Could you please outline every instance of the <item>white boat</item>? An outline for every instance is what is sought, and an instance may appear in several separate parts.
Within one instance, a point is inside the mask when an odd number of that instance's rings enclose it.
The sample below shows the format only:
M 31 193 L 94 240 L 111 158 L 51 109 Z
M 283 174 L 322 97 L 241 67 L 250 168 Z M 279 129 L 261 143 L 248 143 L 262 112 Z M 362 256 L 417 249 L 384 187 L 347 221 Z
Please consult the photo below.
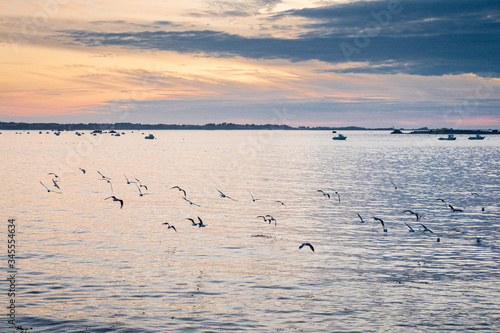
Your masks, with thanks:
M 483 140 L 485 137 L 478 134 L 474 135 L 476 136 L 472 136 L 467 139 L 471 140 Z
M 331 139 L 335 140 L 346 140 L 347 137 L 341 134 L 339 134 Z
M 437 140 L 456 140 L 456 138 L 453 134 L 449 134 L 448 137 L 444 138 L 442 137 Z

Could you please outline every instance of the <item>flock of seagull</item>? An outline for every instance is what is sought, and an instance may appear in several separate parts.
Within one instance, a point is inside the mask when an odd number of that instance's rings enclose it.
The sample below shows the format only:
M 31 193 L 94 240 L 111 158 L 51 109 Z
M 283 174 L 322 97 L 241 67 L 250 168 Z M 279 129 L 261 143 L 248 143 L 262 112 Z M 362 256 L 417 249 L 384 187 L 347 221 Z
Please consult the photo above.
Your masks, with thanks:
M 420 232 L 433 234 L 434 232 L 419 221 L 424 217 L 421 214 L 409 209 L 402 211 L 402 214 L 409 214 L 415 216 L 416 221 L 423 228 L 416 230 L 409 224 L 404 222 L 407 227 L 409 232 Z M 52 184 L 47 185 L 40 181 L 40 184 L 49 192 L 58 194 L 62 194 L 61 188 L 59 184 L 62 179 L 55 173 L 51 172 L 46 175 L 52 176 L 50 180 Z M 143 196 L 149 194 L 148 186 L 142 183 L 139 179 L 135 178 L 131 180 L 124 174 L 126 184 L 131 185 L 135 185 L 138 191 L 139 196 Z M 321 193 L 324 198 L 331 199 L 336 195 L 336 200 L 340 205 L 341 199 L 339 192 L 333 189 L 331 193 L 318 188 L 317 192 Z M 171 187 L 170 190 L 176 190 L 182 193 L 182 199 L 191 205 L 201 207 L 200 205 L 188 199 L 186 190 L 176 185 Z M 264 222 L 277 226 L 277 220 L 270 214 L 259 215 L 255 218 L 263 219 Z M 194 218 L 185 218 L 191 222 L 192 226 L 196 226 L 202 228 L 207 226 L 198 215 L 196 222 Z M 113 194 L 113 184 L 110 177 L 105 176 L 104 174 L 97 170 L 98 175 L 100 176 L 99 180 L 108 183 Z M 434 199 L 440 201 L 446 205 L 452 212 L 463 212 L 463 209 L 456 208 L 441 198 Z M 125 201 L 113 195 L 111 195 L 103 199 L 106 200 L 112 199 L 113 202 L 118 202 L 122 210 Z M 380 223 L 384 233 L 389 232 L 383 219 L 379 217 L 373 216 L 372 219 Z M 215 187 L 221 198 L 233 201 L 239 201 L 231 197 Z M 299 246 L 299 250 L 307 246 L 314 252 L 315 250 L 312 244 L 308 242 L 304 242 Z M 163 223 L 167 228 L 177 232 L 175 226 L 168 222 Z M 272 201 L 286 208 L 286 204 L 283 201 L 277 200 Z M 257 198 L 249 191 L 253 203 L 261 199 Z M 365 223 L 365 221 L 359 213 L 356 213 L 361 223 Z M 481 243 L 481 237 L 476 237 L 477 244 Z M 79 168 L 83 175 L 87 173 L 85 169 Z M 395 183 L 391 180 L 394 190 L 398 188 Z M 439 236 L 436 242 L 440 242 Z M 478 196 L 474 191 L 472 193 Z

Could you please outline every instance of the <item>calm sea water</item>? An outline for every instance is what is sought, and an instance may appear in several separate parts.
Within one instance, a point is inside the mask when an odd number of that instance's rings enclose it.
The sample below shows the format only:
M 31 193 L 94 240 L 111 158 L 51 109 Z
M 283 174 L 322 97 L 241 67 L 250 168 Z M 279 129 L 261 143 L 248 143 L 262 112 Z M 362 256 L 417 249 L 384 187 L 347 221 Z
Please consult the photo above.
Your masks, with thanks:
M 59 135 L 5 131 L 0 136 L 2 186 L 0 190 L 3 237 L 0 242 L 2 275 L 7 278 L 7 219 L 16 218 L 16 324 L 40 332 L 389 332 L 500 331 L 500 222 L 500 136 L 488 136 L 484 141 L 470 141 L 460 134 L 455 142 L 438 141 L 436 136 L 397 136 L 382 132 L 345 132 L 347 141 L 331 141 L 332 133 L 324 131 L 153 131 L 156 140 L 143 139 L 150 132 L 128 132 L 120 137 L 63 132 Z M 9 283 L 3 277 L 0 285 L 3 314 L 0 324 L 1 332 L 15 332 L 8 323 Z M 144 196 L 140 196 L 136 184 L 127 184 L 124 176 L 142 181 Z M 193 227 L 188 219 L 201 217 L 206 228 Z M 173 186 L 180 186 L 195 205 L 190 205 Z M 271 214 L 277 221 L 269 224 L 256 216 Z M 118 202 L 103 199 L 112 195 L 124 200 L 123 210 Z M 418 223 L 413 215 L 404 212 L 407 208 L 423 215 Z M 57 191 L 48 172 L 60 176 Z M 383 219 L 388 230 L 385 234 L 374 216 Z M 464 212 L 452 212 L 438 197 Z M 304 242 L 311 242 L 316 252 L 298 246 Z M 112 188 L 97 172 L 111 178 Z M 332 195 L 331 200 L 319 193 L 319 188 Z M 164 226 L 164 221 L 176 226 L 177 232 Z M 421 222 L 435 233 L 422 232 Z M 217 189 L 234 199 L 221 198 Z M 40 183 L 62 194 L 46 191 Z M 404 221 L 417 231 L 411 234 Z M 367 222 L 362 224 L 357 213 Z

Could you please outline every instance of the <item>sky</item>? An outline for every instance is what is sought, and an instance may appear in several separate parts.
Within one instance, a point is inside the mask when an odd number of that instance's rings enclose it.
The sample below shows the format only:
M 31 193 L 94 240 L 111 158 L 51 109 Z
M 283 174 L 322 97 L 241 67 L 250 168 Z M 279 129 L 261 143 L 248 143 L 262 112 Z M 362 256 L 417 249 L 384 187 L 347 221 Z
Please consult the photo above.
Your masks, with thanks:
M 349 126 L 415 128 L 500 128 L 500 2 L 479 0 L 292 1 L 268 0 L 234 1 L 96 0 L 7 0 L 0 3 L 0 121 L 80 123 L 106 123 L 127 122 L 179 124 L 198 124 L 226 122 L 302 126 Z

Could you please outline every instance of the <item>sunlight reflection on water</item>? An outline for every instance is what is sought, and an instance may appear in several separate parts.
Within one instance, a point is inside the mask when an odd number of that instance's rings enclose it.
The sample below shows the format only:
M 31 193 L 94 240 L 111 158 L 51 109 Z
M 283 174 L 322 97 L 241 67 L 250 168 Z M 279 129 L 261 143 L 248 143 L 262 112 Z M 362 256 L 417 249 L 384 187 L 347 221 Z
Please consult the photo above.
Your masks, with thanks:
M 499 138 L 495 135 L 477 143 L 461 136 L 454 142 L 439 142 L 435 136 L 394 136 L 379 132 L 347 132 L 347 141 L 332 141 L 330 132 L 298 131 L 153 131 L 158 140 L 145 140 L 139 132 L 113 137 L 106 133 L 84 151 L 82 142 L 91 138 L 64 131 L 60 136 L 2 134 L 2 171 L 6 185 L 0 191 L 3 218 L 17 218 L 19 259 L 17 321 L 37 332 L 165 332 L 172 331 L 195 332 L 247 331 L 258 332 L 461 331 L 465 330 L 498 331 L 500 306 L 499 275 Z M 48 193 L 38 182 L 51 186 L 50 171 L 59 174 L 62 194 Z M 148 185 L 148 194 L 141 197 L 135 184 L 126 184 L 124 175 Z M 421 221 L 435 233 L 409 232 L 403 221 L 419 230 Z M 193 227 L 187 219 L 199 216 L 208 227 Z M 201 207 L 187 203 L 173 186 L 185 188 L 188 198 Z M 454 213 L 436 198 L 442 198 L 465 212 Z M 257 215 L 272 214 L 278 225 L 266 223 Z M 424 217 L 418 223 L 413 215 L 401 213 L 408 208 L 420 213 Z M 314 244 L 316 252 L 297 247 L 306 240 Z M 117 202 L 104 199 L 112 194 L 124 200 L 123 210 Z M 101 180 L 97 170 L 111 178 L 113 187 Z M 389 232 L 384 234 L 381 224 L 371 217 L 382 217 Z M 216 188 L 238 201 L 220 198 Z M 176 225 L 177 233 L 163 225 L 163 221 Z M 317 192 L 318 188 L 332 194 L 331 200 Z M 260 200 L 252 202 L 249 191 Z M 367 222 L 361 224 L 356 212 Z M 483 242 L 476 245 L 476 236 Z

